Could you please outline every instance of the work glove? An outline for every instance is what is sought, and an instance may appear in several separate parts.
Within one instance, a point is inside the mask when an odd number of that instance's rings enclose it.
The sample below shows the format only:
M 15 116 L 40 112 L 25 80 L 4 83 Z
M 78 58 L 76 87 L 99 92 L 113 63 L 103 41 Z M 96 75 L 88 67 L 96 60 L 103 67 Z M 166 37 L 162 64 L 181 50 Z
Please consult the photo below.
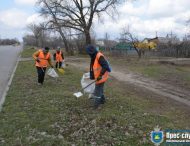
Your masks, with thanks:
M 97 81 L 100 81 L 102 78 L 102 76 L 98 76 Z
M 40 61 L 38 57 L 36 60 L 39 64 Z

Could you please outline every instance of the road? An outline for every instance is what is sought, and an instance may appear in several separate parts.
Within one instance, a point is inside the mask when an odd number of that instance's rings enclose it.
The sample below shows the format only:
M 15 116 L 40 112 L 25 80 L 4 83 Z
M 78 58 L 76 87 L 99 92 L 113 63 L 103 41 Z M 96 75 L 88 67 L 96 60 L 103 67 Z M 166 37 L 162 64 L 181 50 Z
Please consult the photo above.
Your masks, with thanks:
M 15 46 L 17 47 L 11 46 L 0 46 L 0 101 L 1 101 L 3 93 L 7 85 L 12 72 L 13 72 L 13 70 L 16 64 L 17 59 L 19 56 L 20 52 L 22 49 L 22 47 L 20 46 Z

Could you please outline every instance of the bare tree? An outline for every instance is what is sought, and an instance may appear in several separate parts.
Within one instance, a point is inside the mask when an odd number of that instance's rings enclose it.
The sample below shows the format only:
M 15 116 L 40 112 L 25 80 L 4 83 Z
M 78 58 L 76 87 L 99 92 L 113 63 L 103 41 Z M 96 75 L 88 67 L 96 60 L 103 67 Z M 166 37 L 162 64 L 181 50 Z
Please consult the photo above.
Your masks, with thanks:
M 138 45 L 140 41 L 139 40 L 137 37 L 138 36 L 136 36 L 129 31 L 129 29 L 123 28 L 122 31 L 121 36 L 121 40 L 132 44 L 133 47 L 137 53 L 139 58 L 141 58 L 142 53 L 142 49 L 137 47 L 139 46 Z
M 23 36 L 23 41 L 24 45 L 35 46 L 36 46 L 36 37 L 35 39 L 34 35 L 25 34 L 27 35 Z
M 51 36 L 49 32 L 47 33 L 50 35 L 48 35 L 46 34 L 47 32 L 45 32 L 45 39 L 44 37 L 39 37 L 43 39 L 44 40 L 39 39 L 39 43 L 42 47 L 47 46 L 51 48 L 57 48 L 55 47 L 59 46 L 63 48 L 64 46 L 63 42 L 61 38 L 56 36 L 53 34 L 51 34 Z M 34 44 L 36 44 L 34 35 L 28 34 L 27 34 L 23 37 L 23 41 L 24 45 L 35 46 L 37 46 Z
M 82 32 L 85 36 L 86 44 L 91 44 L 91 36 L 90 32 L 93 22 L 95 16 L 101 17 L 99 16 L 103 13 L 106 13 L 110 15 L 111 15 L 113 11 L 116 11 L 116 5 L 120 2 L 125 1 L 123 0 L 38 0 L 38 5 L 40 8 L 40 13 L 47 18 L 48 22 L 47 24 L 51 26 L 52 28 L 57 29 L 60 33 L 66 45 L 68 43 L 67 42 L 63 32 L 62 33 L 62 28 L 69 28 Z
M 58 7 L 56 5 L 53 0 L 38 0 L 38 4 L 41 6 L 40 13 L 46 18 L 45 21 L 44 29 L 48 30 L 52 30 L 52 29 L 58 32 L 59 32 L 60 35 L 64 43 L 66 51 L 67 52 L 69 53 L 70 52 L 69 45 L 68 41 L 65 34 L 65 30 L 61 25 L 58 18 Z
M 85 46 L 85 40 L 84 42 L 85 38 L 84 34 L 80 34 L 80 36 L 79 34 L 75 40 L 76 47 L 79 52 L 79 53 L 83 53 L 83 50 Z
M 0 37 L 0 45 L 19 45 L 20 43 L 18 39 L 17 38 L 11 39 L 1 39 Z
M 33 24 L 29 24 L 27 27 L 32 33 L 35 39 L 35 46 L 39 46 L 39 39 L 42 34 L 41 34 L 42 32 L 42 28 L 38 25 L 31 23 Z
M 162 56 L 173 57 L 177 57 L 175 58 L 182 57 L 188 57 L 189 59 L 190 55 L 190 41 L 188 40 L 183 40 L 183 41 L 177 44 L 169 42 L 167 43 L 159 43 L 157 47 L 158 51 L 158 55 Z

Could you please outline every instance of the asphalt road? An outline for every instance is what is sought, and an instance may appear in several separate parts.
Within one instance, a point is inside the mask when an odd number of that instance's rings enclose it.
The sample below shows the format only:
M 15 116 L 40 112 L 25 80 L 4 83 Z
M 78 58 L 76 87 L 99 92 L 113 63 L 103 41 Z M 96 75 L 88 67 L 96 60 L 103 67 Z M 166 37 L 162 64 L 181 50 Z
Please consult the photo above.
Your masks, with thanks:
M 20 51 L 22 50 L 22 46 L 15 46 L 17 47 L 11 46 L 0 46 L 0 100 L 1 100 L 3 93 L 3 92 L 5 89 L 7 85 L 12 72 L 13 72 L 13 70 L 16 64 L 17 59 L 19 56 Z

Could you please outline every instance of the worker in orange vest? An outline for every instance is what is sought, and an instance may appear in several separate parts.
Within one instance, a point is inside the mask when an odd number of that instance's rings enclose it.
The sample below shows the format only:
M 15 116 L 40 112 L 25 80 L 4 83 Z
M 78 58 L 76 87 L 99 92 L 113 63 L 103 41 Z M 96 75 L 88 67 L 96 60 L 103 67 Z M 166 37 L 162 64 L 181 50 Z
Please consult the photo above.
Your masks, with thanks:
M 53 69 L 53 66 L 51 62 L 51 55 L 49 51 L 49 47 L 46 47 L 37 51 L 33 54 L 33 58 L 35 59 L 35 65 L 37 70 L 38 76 L 38 85 L 43 85 L 45 74 L 46 68 L 48 67 L 48 63 Z
M 94 94 L 93 92 L 94 103 L 94 107 L 95 109 L 99 107 L 100 104 L 104 104 L 105 102 L 104 89 L 104 85 L 108 78 L 108 75 L 110 71 L 111 73 L 111 69 L 108 62 L 105 58 L 103 54 L 97 50 L 95 46 L 91 45 L 89 45 L 86 47 L 86 51 L 89 55 L 91 59 L 90 68 L 90 79 L 95 80 L 96 80 L 95 89 Z
M 56 68 L 61 68 L 62 67 L 62 63 L 64 59 L 63 53 L 60 48 L 59 46 L 56 50 L 56 54 L 55 52 L 53 56 L 54 56 L 54 58 L 55 62 L 56 60 Z

